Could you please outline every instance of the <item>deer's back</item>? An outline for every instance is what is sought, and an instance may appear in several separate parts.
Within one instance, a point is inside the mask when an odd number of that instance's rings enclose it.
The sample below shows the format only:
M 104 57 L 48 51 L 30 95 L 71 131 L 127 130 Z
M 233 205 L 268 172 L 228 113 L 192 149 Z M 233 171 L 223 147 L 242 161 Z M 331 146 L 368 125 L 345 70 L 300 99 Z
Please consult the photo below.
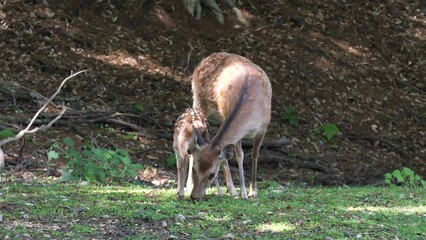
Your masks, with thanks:
M 260 117 L 264 116 L 264 121 L 269 123 L 271 98 L 272 94 L 270 82 L 266 74 L 261 68 L 242 56 L 228 53 L 215 53 L 206 58 L 198 65 L 193 74 L 192 81 L 192 88 L 194 96 L 194 103 L 193 107 L 202 111 L 207 117 L 213 114 L 219 117 L 223 120 L 229 115 L 242 93 L 241 90 L 245 81 L 249 81 L 247 92 L 248 97 L 245 101 L 244 108 L 252 108 Z

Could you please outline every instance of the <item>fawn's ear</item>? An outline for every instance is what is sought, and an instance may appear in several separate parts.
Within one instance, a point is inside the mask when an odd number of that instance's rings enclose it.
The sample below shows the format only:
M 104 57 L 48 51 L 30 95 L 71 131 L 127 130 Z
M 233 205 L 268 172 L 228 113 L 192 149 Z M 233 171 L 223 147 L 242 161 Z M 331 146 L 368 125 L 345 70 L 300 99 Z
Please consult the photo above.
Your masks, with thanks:
M 210 141 L 210 135 L 207 127 L 202 134 L 203 137 L 205 141 L 209 143 Z
M 220 150 L 220 152 L 219 156 L 220 160 L 229 160 L 233 157 L 234 153 L 234 145 L 230 144 L 225 146 Z
M 203 135 L 199 130 L 194 128 L 194 129 L 196 136 L 196 144 L 195 144 L 198 151 L 203 145 L 207 144 L 206 143 L 206 140 Z

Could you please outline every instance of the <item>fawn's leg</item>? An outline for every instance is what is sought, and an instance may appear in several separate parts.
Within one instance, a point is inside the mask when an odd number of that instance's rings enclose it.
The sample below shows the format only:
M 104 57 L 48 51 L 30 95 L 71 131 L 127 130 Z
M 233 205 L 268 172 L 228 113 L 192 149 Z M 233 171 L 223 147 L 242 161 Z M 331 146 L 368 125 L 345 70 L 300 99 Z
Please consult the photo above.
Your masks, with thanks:
M 193 159 L 192 154 L 190 157 L 189 155 L 189 159 L 188 176 L 186 186 L 186 190 L 190 193 L 193 187 Z
M 185 180 L 187 176 L 188 162 L 189 159 L 187 158 L 190 156 L 184 156 L 183 158 L 180 154 L 176 154 L 177 163 L 178 177 L 178 195 L 180 199 L 183 199 L 184 197 L 184 186 Z
M 219 171 L 219 167 L 218 170 L 216 174 L 216 176 L 214 180 L 215 185 L 217 189 L 217 195 L 222 196 L 223 194 L 222 190 L 221 190 L 218 178 L 219 177 L 218 173 Z

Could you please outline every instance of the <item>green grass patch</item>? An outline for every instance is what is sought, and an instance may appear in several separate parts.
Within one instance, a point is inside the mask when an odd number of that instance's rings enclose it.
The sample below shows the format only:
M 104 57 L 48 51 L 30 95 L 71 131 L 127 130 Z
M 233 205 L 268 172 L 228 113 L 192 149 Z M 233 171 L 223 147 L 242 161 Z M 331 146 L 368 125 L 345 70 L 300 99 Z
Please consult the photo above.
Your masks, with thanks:
M 206 200 L 199 202 L 177 199 L 176 189 L 155 189 L 137 185 L 117 186 L 79 186 L 75 184 L 29 184 L 12 183 L 3 185 L 0 191 L 0 238 L 19 239 L 25 238 L 46 239 L 85 239 L 115 236 L 120 239 L 162 239 L 166 238 L 187 239 L 221 239 L 225 238 L 246 239 L 369 239 L 426 239 L 426 198 L 424 188 L 384 187 L 337 187 L 329 188 L 319 187 L 304 189 L 296 187 L 283 188 L 273 183 L 262 184 L 258 198 L 246 200 L 214 195 L 213 188 L 209 190 Z

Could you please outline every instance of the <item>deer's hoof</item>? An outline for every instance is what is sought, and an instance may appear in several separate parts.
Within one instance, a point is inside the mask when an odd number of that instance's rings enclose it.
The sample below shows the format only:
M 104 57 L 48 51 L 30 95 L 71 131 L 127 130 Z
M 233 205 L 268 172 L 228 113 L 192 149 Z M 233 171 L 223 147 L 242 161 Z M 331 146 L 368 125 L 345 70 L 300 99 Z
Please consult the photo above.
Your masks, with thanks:
M 201 200 L 202 199 L 198 197 L 194 197 L 192 196 L 190 197 L 192 201 L 197 202 Z
M 248 194 L 249 198 L 257 198 L 257 192 L 255 191 L 250 191 L 249 196 Z
M 241 192 L 241 198 L 244 199 L 248 199 L 247 193 L 245 192 Z

